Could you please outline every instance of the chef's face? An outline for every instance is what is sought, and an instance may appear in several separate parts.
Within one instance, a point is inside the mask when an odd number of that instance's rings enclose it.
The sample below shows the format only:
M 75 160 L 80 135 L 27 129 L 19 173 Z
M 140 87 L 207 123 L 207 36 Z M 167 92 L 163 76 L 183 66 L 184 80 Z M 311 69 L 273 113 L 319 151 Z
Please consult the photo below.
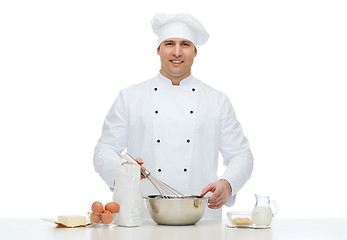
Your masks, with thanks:
M 165 40 L 164 40 L 158 48 L 156 53 L 160 56 L 161 62 L 161 73 L 166 77 L 173 81 L 173 84 L 178 83 L 179 85 L 179 81 L 187 77 L 191 74 L 191 67 L 194 61 L 194 57 L 197 55 L 197 51 L 194 45 L 191 41 L 181 38 L 170 38 Z

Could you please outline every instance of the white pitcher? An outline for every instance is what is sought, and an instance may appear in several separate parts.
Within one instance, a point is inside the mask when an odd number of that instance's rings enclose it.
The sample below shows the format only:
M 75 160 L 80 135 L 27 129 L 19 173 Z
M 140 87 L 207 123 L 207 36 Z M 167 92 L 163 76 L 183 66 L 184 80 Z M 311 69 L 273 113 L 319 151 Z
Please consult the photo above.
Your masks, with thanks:
M 269 196 L 262 196 L 255 194 L 256 202 L 256 204 L 253 210 L 252 214 L 252 218 L 255 224 L 259 226 L 268 226 L 271 224 L 273 217 L 277 215 L 278 211 L 278 209 L 277 205 L 275 201 L 269 199 Z M 275 209 L 275 213 L 273 213 L 271 207 L 271 203 L 273 205 Z

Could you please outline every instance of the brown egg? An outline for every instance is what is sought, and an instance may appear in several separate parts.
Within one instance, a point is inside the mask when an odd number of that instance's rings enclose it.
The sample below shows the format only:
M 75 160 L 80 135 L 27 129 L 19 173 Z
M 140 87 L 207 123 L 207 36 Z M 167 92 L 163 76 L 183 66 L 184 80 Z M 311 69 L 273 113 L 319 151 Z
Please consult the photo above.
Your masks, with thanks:
M 112 213 L 116 213 L 119 212 L 119 204 L 118 204 L 115 202 L 110 202 L 105 205 L 105 209 L 111 211 Z
M 93 213 L 103 213 L 103 204 L 101 202 L 97 201 L 95 201 L 92 205 L 91 209 Z
M 94 223 L 97 223 L 101 221 L 101 214 L 99 213 L 92 213 L 90 216 L 90 221 Z
M 101 221 L 106 224 L 108 224 L 112 222 L 113 220 L 113 213 L 110 212 L 112 211 L 106 210 L 105 209 L 104 213 L 101 214 Z

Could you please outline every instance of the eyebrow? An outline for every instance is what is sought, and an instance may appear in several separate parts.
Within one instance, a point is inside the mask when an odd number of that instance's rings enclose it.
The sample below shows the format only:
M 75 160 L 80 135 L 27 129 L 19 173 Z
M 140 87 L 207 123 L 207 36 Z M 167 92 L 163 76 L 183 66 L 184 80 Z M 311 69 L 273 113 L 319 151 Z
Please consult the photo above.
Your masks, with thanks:
M 192 42 L 188 40 L 182 40 L 184 41 L 180 41 L 180 43 L 187 43 L 192 44 Z M 165 40 L 164 43 L 172 43 L 176 41 L 173 40 Z

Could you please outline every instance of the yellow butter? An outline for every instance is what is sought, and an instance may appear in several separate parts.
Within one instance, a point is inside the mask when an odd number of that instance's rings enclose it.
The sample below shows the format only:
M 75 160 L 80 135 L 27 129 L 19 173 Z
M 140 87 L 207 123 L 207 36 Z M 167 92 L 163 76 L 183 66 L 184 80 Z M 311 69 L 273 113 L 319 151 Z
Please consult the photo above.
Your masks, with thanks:
M 86 225 L 86 218 L 85 216 L 75 215 L 60 215 L 62 216 L 58 216 L 58 222 L 64 225 L 69 227 L 73 227 L 77 226 Z

